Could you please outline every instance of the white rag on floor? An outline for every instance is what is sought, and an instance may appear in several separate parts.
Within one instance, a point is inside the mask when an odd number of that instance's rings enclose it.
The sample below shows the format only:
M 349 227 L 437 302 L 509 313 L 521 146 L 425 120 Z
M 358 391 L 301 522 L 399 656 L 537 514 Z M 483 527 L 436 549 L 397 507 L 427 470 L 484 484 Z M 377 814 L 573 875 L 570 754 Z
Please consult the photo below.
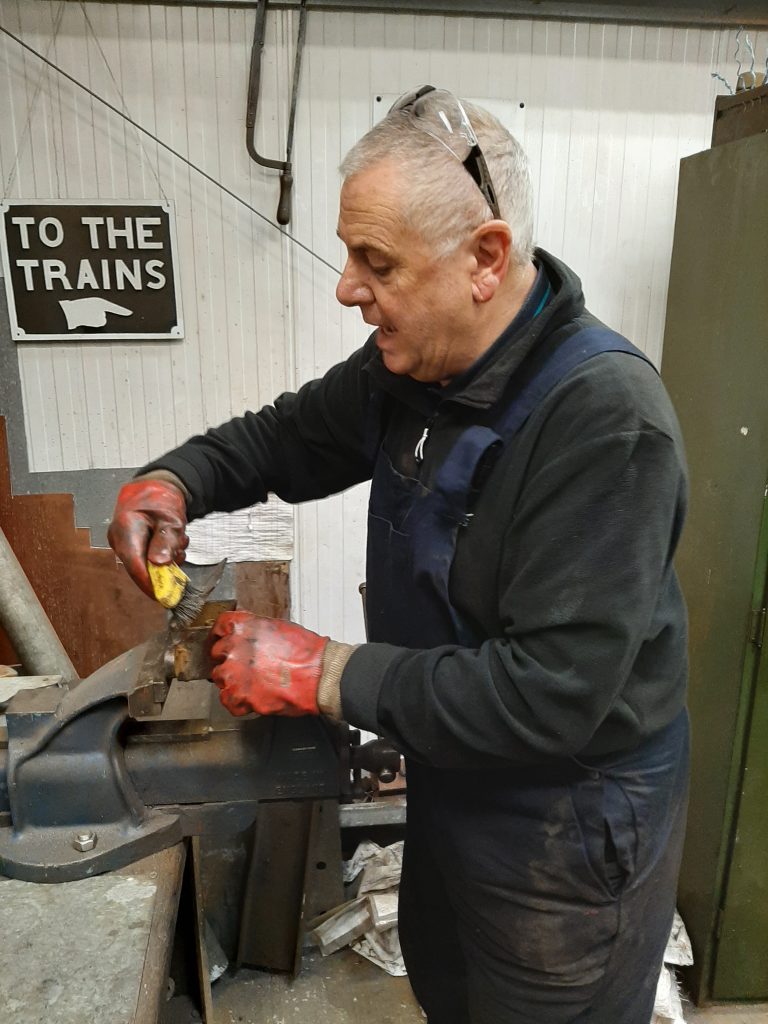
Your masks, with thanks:
M 674 966 L 690 966 L 693 962 L 692 946 L 682 919 L 676 910 L 672 927 L 664 957 L 664 962 L 658 983 L 654 1008 L 654 1013 L 651 1024 L 685 1024 L 680 991 L 674 970 Z
M 366 839 L 356 849 L 351 859 L 343 863 L 343 878 L 345 883 L 349 883 L 362 873 L 357 897 L 323 916 L 315 924 L 309 936 L 319 944 L 322 954 L 327 955 L 346 945 L 394 976 L 404 976 L 406 972 L 401 952 L 397 924 L 397 900 L 402 863 L 403 841 L 384 847 Z

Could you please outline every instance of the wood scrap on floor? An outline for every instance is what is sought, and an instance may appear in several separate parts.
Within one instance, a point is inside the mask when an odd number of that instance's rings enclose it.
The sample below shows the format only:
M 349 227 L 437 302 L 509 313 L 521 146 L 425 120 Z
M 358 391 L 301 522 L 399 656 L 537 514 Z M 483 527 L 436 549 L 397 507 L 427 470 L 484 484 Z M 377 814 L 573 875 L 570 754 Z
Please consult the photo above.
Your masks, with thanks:
M 308 938 L 319 946 L 325 957 L 348 946 L 393 976 L 404 976 L 406 972 L 401 953 L 397 923 L 397 906 L 403 847 L 402 840 L 383 848 L 367 839 L 359 845 L 352 858 L 344 864 L 344 881 L 350 883 L 360 876 L 356 896 L 311 922 Z

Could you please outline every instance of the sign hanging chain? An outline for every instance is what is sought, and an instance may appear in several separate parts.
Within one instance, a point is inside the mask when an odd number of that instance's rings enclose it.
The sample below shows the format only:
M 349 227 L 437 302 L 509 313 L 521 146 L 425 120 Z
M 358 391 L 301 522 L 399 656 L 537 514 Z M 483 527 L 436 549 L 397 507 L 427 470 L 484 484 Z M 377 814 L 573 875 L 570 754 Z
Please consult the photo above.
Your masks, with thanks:
M 204 170 L 187 157 L 99 95 L 82 82 L 75 78 L 29 44 L 1 24 L 0 32 L 9 37 L 44 63 L 137 129 L 211 183 L 273 228 L 295 245 L 300 248 L 339 276 L 341 272 L 338 268 L 265 215 L 246 200 Z
M 16 177 L 21 156 L 31 124 L 32 118 L 42 86 L 43 78 L 46 69 L 42 67 L 37 81 L 33 97 L 28 109 L 26 119 L 17 148 L 14 161 L 4 188 L 3 198 L 7 198 Z M 46 63 L 50 63 L 47 59 L 49 53 L 56 43 L 63 18 L 65 0 L 61 0 L 58 8 L 53 26 L 52 36 L 48 43 L 44 59 Z
M 126 101 L 105 54 L 86 10 L 84 2 L 80 0 L 80 7 L 86 23 L 104 63 L 114 87 L 120 99 L 124 114 L 129 115 L 128 108 Z M 153 173 L 163 200 L 167 202 L 168 198 L 163 188 L 159 172 L 159 152 L 157 156 L 157 168 L 154 164 L 144 144 L 141 134 L 137 129 L 137 138 L 143 154 Z M 129 116 L 126 118 L 133 123 Z

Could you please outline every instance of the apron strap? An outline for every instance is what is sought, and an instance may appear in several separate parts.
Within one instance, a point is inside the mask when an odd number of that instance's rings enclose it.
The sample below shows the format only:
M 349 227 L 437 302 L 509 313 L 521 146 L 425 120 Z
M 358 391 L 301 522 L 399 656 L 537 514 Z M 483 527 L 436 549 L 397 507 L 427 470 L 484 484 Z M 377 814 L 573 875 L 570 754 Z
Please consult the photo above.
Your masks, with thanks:
M 643 353 L 620 335 L 602 326 L 583 330 L 571 335 L 545 357 L 510 403 L 504 407 L 499 417 L 488 426 L 473 425 L 463 432 L 436 475 L 434 486 L 436 500 L 453 514 L 465 526 L 470 508 L 501 453 L 504 444 L 512 438 L 547 395 L 576 367 L 594 356 L 609 352 L 622 352 L 642 359 L 652 365 Z M 473 468 L 471 481 L 466 481 L 466 468 L 470 464 Z
M 641 359 L 653 366 L 645 354 L 617 333 L 602 326 L 588 328 L 571 335 L 552 351 L 512 401 L 495 425 L 495 430 L 507 441 L 514 435 L 551 390 L 555 387 L 577 366 L 595 356 L 609 352 L 622 352 Z

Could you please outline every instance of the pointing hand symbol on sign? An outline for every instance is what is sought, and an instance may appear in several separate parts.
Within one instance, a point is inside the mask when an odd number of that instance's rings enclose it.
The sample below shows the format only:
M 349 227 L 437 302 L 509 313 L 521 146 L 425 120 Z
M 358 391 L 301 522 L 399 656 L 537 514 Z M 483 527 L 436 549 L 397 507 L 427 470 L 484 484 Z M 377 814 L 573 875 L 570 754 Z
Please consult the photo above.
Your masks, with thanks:
M 107 319 L 106 314 L 110 313 L 122 316 L 131 316 L 133 311 L 110 301 L 97 297 L 87 297 L 73 300 L 59 300 L 67 321 L 67 326 L 69 330 L 79 327 L 101 327 L 106 325 Z

